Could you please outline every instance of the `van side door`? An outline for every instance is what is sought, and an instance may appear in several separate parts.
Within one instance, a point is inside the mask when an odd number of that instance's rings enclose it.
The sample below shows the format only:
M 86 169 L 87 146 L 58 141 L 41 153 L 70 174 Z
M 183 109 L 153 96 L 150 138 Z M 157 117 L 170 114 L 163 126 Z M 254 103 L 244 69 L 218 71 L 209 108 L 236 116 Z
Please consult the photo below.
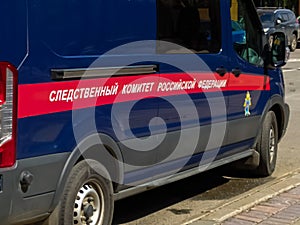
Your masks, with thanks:
M 159 101 L 159 111 L 158 115 L 161 120 L 160 126 L 162 131 L 165 130 L 166 136 L 158 153 L 158 162 L 162 165 L 168 163 L 169 167 L 164 166 L 165 170 L 180 169 L 187 164 L 188 168 L 198 165 L 205 151 L 213 153 L 208 157 L 213 161 L 223 144 L 226 131 L 226 119 L 227 97 L 226 92 L 222 92 L 226 89 L 229 76 L 226 69 L 228 62 L 228 58 L 226 55 L 226 49 L 222 49 L 223 34 L 221 9 L 224 2 L 219 0 L 207 1 L 186 1 L 185 5 L 179 4 L 175 1 L 168 1 L 158 0 L 158 54 L 164 63 L 160 63 L 160 82 L 158 86 L 158 92 L 161 97 Z

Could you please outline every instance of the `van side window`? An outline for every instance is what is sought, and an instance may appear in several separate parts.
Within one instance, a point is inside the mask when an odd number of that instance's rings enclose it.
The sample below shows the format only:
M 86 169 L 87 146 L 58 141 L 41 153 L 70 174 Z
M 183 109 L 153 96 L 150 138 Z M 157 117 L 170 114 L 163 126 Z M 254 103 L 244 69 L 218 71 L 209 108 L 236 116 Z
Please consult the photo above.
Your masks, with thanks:
M 204 0 L 157 0 L 157 38 L 158 40 L 170 42 L 178 45 L 179 46 L 167 45 L 160 43 L 157 49 L 159 53 L 171 54 L 172 53 L 188 53 L 187 49 L 195 53 L 218 53 L 221 48 L 221 30 L 220 7 L 220 0 L 212 0 L 208 1 Z
M 250 1 L 238 0 L 236 1 L 232 1 L 231 12 L 232 35 L 233 45 L 235 50 L 240 57 L 252 64 L 259 66 L 263 66 L 263 61 L 261 56 L 262 52 L 262 28 L 258 17 L 256 11 L 252 12 L 249 11 L 248 8 L 252 8 L 246 5 L 251 3 Z

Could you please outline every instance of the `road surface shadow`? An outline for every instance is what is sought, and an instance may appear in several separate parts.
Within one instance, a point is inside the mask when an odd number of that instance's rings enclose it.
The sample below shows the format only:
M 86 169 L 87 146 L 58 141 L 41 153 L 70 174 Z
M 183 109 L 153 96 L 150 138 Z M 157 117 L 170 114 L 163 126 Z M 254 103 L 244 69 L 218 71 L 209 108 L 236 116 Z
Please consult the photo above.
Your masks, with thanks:
M 235 171 L 230 167 L 222 167 L 217 169 L 202 173 L 186 179 L 170 184 L 133 196 L 119 201 L 115 203 L 114 225 L 128 223 L 144 217 L 176 204 L 185 200 L 190 199 L 193 201 L 214 200 L 225 200 L 234 196 L 241 194 L 273 179 L 274 178 L 252 178 L 249 173 Z M 180 214 L 185 212 L 174 212 L 174 214 Z

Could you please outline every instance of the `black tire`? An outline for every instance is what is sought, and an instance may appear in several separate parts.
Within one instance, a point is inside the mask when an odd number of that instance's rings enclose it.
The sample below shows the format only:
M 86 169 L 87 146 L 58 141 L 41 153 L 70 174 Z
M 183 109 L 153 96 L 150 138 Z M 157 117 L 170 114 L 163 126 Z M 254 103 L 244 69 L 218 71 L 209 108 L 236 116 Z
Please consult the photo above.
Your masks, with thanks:
M 297 49 L 297 36 L 294 34 L 293 33 L 291 40 L 290 47 L 290 51 L 293 52 Z
M 255 169 L 255 173 L 256 175 L 264 177 L 269 176 L 274 172 L 276 164 L 277 159 L 278 141 L 278 129 L 276 117 L 275 113 L 273 111 L 269 111 L 266 116 L 264 120 L 259 140 L 257 144 L 257 150 L 260 155 L 260 159 L 259 166 Z
M 48 225 L 81 225 L 85 224 L 94 225 L 110 225 L 112 222 L 114 206 L 112 182 L 97 173 L 97 171 L 108 174 L 104 167 L 93 159 L 80 162 L 76 165 L 72 169 L 63 192 L 61 201 L 48 220 Z M 84 223 L 89 220 L 91 222 Z

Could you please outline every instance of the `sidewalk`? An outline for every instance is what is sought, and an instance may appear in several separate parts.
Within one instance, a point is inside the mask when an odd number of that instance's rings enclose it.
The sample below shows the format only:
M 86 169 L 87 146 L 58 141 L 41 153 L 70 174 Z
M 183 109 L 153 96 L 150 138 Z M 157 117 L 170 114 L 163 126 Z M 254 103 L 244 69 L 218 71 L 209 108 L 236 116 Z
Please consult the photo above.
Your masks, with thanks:
M 247 225 L 254 225 L 258 224 L 265 225 L 281 225 L 300 224 L 300 186 L 297 187 L 290 190 L 272 198 L 255 206 L 250 209 L 239 214 L 227 220 L 220 224 L 225 225 L 240 225 L 238 224 Z
M 265 225 L 300 225 L 300 168 L 298 170 L 285 175 L 275 181 L 262 186 L 256 190 L 249 192 L 230 200 L 225 204 L 198 218 L 197 217 L 184 225 Z

